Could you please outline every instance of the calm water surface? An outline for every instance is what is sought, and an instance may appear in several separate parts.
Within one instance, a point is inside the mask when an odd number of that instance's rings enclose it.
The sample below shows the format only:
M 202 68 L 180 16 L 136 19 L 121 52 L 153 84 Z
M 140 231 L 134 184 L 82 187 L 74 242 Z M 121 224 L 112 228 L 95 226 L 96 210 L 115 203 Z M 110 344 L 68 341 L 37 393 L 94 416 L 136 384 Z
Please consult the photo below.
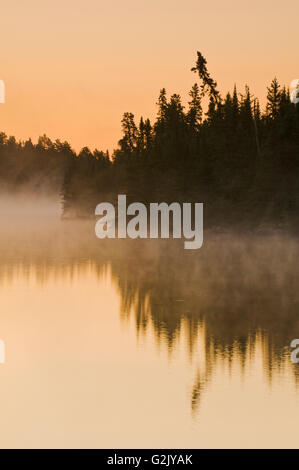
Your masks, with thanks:
M 61 221 L 52 206 L 35 211 L 29 202 L 18 215 L 4 201 L 0 209 L 0 337 L 6 344 L 6 363 L 0 365 L 0 447 L 113 447 L 117 448 L 156 447 L 298 447 L 299 390 L 297 385 L 299 366 L 290 362 L 290 341 L 299 336 L 298 243 L 296 239 L 280 235 L 241 236 L 205 232 L 204 246 L 198 251 L 184 250 L 181 241 L 120 240 L 100 241 L 94 236 L 94 223 L 87 221 Z

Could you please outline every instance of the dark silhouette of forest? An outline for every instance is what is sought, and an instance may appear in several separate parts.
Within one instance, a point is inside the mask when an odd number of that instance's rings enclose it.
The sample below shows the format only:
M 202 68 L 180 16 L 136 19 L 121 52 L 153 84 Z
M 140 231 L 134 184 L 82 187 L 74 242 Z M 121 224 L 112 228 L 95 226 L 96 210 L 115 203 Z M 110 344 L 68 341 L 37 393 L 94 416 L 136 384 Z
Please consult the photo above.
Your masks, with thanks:
M 24 142 L 17 142 L 15 137 L 7 137 L 5 133 L 0 132 L 0 188 L 2 192 L 12 191 L 15 192 L 30 191 L 31 192 L 56 193 L 60 191 L 69 159 L 77 156 L 66 141 L 63 143 L 58 140 L 53 142 L 45 135 L 40 137 L 37 144 L 33 144 L 31 139 Z
M 204 220 L 207 225 L 231 225 L 261 227 L 269 225 L 294 227 L 298 224 L 299 152 L 299 105 L 292 104 L 288 88 L 280 86 L 275 77 L 267 89 L 267 102 L 264 111 L 260 109 L 259 100 L 252 95 L 248 86 L 242 94 L 235 88 L 224 96 L 220 96 L 216 81 L 210 76 L 205 58 L 197 51 L 197 62 L 191 70 L 197 75 L 197 81 L 190 90 L 187 110 L 182 104 L 180 95 L 174 94 L 168 98 L 164 87 L 160 92 L 157 103 L 158 111 L 155 122 L 141 118 L 137 125 L 131 112 L 124 113 L 122 121 L 122 135 L 117 148 L 110 157 L 107 152 L 96 150 L 92 152 L 85 146 L 77 155 L 67 142 L 53 142 L 44 135 L 35 146 L 30 140 L 24 143 L 17 143 L 13 137 L 7 138 L 4 134 L 0 134 L 0 178 L 8 187 L 32 186 L 36 189 L 60 187 L 64 216 L 92 216 L 97 204 L 102 201 L 116 202 L 117 194 L 127 194 L 129 201 L 150 202 L 195 201 L 204 203 Z

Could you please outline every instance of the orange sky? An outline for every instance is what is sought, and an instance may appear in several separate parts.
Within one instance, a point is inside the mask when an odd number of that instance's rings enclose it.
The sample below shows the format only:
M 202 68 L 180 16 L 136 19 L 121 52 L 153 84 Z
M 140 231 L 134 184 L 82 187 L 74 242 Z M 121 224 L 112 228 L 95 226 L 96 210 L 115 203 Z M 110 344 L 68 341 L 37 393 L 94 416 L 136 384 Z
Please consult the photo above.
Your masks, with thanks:
M 299 76 L 298 28 L 299 0 L 280 1 L 274 0 L 215 0 L 211 2 L 199 0 L 113 0 L 53 0 L 46 2 L 38 0 L 0 0 L 0 36 L 1 40 L 0 75 L 6 86 L 6 104 L 0 104 L 0 129 L 21 139 L 32 137 L 35 141 L 43 132 L 53 139 L 57 138 L 68 140 L 76 150 L 85 145 L 102 149 L 114 149 L 120 137 L 120 121 L 124 111 L 132 111 L 138 120 L 140 115 L 152 117 L 156 114 L 155 104 L 160 88 L 165 86 L 169 94 L 177 92 L 181 94 L 184 102 L 196 77 L 189 69 L 194 65 L 197 49 L 207 58 L 210 72 L 217 81 L 222 92 L 232 89 L 235 81 L 241 90 L 247 82 L 258 97 L 264 97 L 266 87 L 274 76 L 287 85 Z

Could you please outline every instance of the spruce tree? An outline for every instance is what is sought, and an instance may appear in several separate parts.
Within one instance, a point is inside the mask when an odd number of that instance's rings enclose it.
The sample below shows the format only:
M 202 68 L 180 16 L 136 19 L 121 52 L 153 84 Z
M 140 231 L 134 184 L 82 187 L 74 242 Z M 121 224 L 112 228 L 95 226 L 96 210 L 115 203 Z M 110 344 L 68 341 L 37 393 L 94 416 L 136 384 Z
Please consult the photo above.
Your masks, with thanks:
M 269 118 L 274 120 L 278 117 L 279 113 L 281 95 L 280 86 L 278 82 L 276 76 L 272 81 L 270 87 L 267 87 L 268 92 L 267 95 L 267 102 L 266 109 L 267 115 Z

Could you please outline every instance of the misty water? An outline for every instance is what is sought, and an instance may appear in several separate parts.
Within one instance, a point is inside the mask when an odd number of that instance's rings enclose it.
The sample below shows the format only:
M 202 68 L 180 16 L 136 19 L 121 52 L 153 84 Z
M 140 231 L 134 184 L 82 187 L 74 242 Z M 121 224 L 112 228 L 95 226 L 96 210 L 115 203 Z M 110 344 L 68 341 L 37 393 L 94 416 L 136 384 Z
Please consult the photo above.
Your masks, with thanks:
M 5 363 L 0 365 L 0 447 L 50 447 L 147 448 L 256 447 L 294 447 L 298 446 L 297 427 L 299 412 L 298 365 L 291 362 L 290 342 L 299 336 L 298 239 L 284 234 L 241 234 L 204 231 L 204 243 L 200 250 L 184 250 L 181 240 L 98 240 L 94 232 L 95 220 L 61 220 L 59 200 L 21 197 L 2 197 L 0 203 L 0 338 L 5 344 Z

